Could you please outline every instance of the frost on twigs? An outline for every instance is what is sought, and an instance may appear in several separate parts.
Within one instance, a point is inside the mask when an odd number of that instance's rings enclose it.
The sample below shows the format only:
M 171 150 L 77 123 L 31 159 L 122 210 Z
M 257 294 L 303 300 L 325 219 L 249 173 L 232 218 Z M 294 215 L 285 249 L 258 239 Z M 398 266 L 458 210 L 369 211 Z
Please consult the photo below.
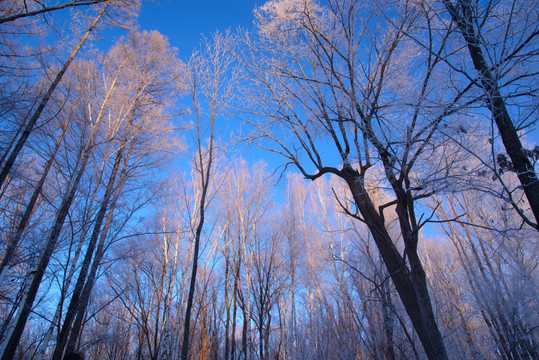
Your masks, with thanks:
M 317 4 L 311 0 L 274 0 L 266 3 L 255 10 L 255 16 L 258 26 L 260 34 L 268 36 L 288 31 L 298 30 L 308 22 L 313 26 L 319 16 L 322 12 L 322 8 Z

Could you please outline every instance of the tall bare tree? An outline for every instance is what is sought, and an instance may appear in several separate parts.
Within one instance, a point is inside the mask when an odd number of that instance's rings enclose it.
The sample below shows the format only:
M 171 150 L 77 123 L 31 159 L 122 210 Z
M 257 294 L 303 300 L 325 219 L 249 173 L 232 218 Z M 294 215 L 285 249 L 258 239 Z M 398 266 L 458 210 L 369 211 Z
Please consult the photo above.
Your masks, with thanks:
M 537 247 L 533 242 L 535 230 L 530 227 L 518 230 L 519 216 L 503 200 L 476 190 L 448 196 L 440 214 L 443 219 L 453 219 L 462 214 L 461 221 L 444 223 L 444 230 L 452 242 L 464 276 L 469 284 L 464 288 L 474 300 L 492 341 L 492 346 L 483 350 L 487 354 L 499 353 L 505 359 L 533 359 L 538 356 L 539 342 L 537 310 L 539 306 L 537 299 L 537 270 L 534 265 L 538 256 Z M 492 213 L 493 208 L 503 210 Z M 518 182 L 518 178 L 514 175 L 513 182 Z M 492 223 L 496 224 L 494 229 Z
M 88 136 L 85 143 L 81 147 L 77 155 L 76 164 L 75 168 L 66 186 L 65 192 L 55 215 L 51 228 L 46 236 L 46 240 L 38 261 L 34 268 L 28 275 L 31 279 L 30 284 L 24 291 L 23 301 L 15 322 L 12 327 L 7 341 L 3 344 L 2 353 L 2 359 L 8 359 L 13 357 L 30 313 L 42 279 L 58 242 L 65 220 L 72 205 L 76 194 L 92 153 L 101 125 L 107 111 L 111 97 L 117 83 L 118 77 L 112 78 L 112 80 L 100 105 L 97 110 L 97 114 L 93 114 L 91 108 L 88 117 Z
M 6 158 L 2 163 L 2 168 L 0 172 L 0 188 L 2 186 L 11 169 L 44 110 L 52 95 L 55 91 L 70 65 L 80 51 L 82 47 L 98 25 L 103 17 L 108 15 L 114 23 L 114 13 L 120 13 L 122 18 L 125 16 L 124 12 L 132 15 L 132 12 L 125 11 L 129 8 L 137 8 L 139 3 L 135 0 L 105 0 L 107 1 L 87 2 L 81 2 L 80 5 L 89 5 L 96 3 L 103 2 L 97 13 L 76 45 L 57 73 L 40 100 L 38 105 L 32 112 L 20 132 L 16 134 L 17 139 Z M 41 13 L 30 13 L 30 16 L 36 16 Z M 15 12 L 20 14 L 19 10 Z
M 156 154 L 166 149 L 159 147 L 159 136 L 165 134 L 167 129 L 167 119 L 162 112 L 172 95 L 182 91 L 183 83 L 181 78 L 182 66 L 165 38 L 157 32 L 132 33 L 127 39 L 122 39 L 109 53 L 108 66 L 113 75 L 118 77 L 122 89 L 128 96 L 122 99 L 120 95 L 109 114 L 109 142 L 111 146 L 107 146 L 113 157 L 111 170 L 108 176 L 107 185 L 96 216 L 94 226 L 74 291 L 71 298 L 69 308 L 58 339 L 54 357 L 61 358 L 70 332 L 75 340 L 79 337 L 80 323 L 75 328 L 79 331 L 70 331 L 76 315 L 84 314 L 87 303 L 95 278 L 95 273 L 103 256 L 104 246 L 113 211 L 129 172 L 136 166 L 140 166 L 140 159 L 149 156 L 157 160 Z M 146 146 L 151 146 L 153 141 L 153 154 L 139 150 Z M 164 116 L 163 121 L 158 120 L 158 116 Z M 73 340 L 69 346 L 74 347 Z
M 442 140 L 435 135 L 446 117 L 454 112 L 471 85 L 465 85 L 462 89 L 440 88 L 438 80 L 447 68 L 437 55 L 444 52 L 448 35 L 436 36 L 423 30 L 430 18 L 421 11 L 420 5 L 410 2 L 361 3 L 357 1 L 328 1 L 321 5 L 314 1 L 300 0 L 285 0 L 267 2 L 256 13 L 257 34 L 244 36 L 245 52 L 238 56 L 245 66 L 251 85 L 245 90 L 249 95 L 245 107 L 251 111 L 245 117 L 255 130 L 253 137 L 259 144 L 281 155 L 307 179 L 314 180 L 326 174 L 333 174 L 343 179 L 349 187 L 349 197 L 342 199 L 343 210 L 367 225 L 429 359 L 448 359 L 435 317 L 429 293 L 427 280 L 418 251 L 419 233 L 428 218 L 417 214 L 416 202 L 439 188 L 454 165 L 450 162 L 429 165 L 433 148 L 443 146 Z M 372 180 L 381 176 L 392 200 L 378 204 L 372 194 Z M 403 35 L 415 31 L 431 40 L 429 49 L 421 49 Z M 400 230 L 397 235 L 389 232 L 384 213 L 392 208 L 396 212 Z M 384 12 L 393 14 L 390 23 L 384 16 Z M 420 74 L 415 70 L 418 63 L 424 64 Z
M 227 51 L 231 36 L 216 34 L 208 41 L 203 42 L 201 51 L 193 55 L 188 64 L 188 87 L 193 107 L 195 132 L 194 136 L 195 148 L 193 167 L 198 183 L 196 213 L 198 219 L 193 225 L 191 237 L 194 245 L 190 283 L 185 315 L 182 345 L 180 358 L 184 360 L 188 359 L 191 318 L 191 314 L 195 292 L 200 246 L 202 239 L 207 207 L 211 198 L 210 187 L 213 180 L 214 163 L 217 149 L 216 138 L 217 121 L 225 115 L 228 107 L 233 98 L 233 91 L 235 84 L 235 73 L 232 67 L 232 55 Z

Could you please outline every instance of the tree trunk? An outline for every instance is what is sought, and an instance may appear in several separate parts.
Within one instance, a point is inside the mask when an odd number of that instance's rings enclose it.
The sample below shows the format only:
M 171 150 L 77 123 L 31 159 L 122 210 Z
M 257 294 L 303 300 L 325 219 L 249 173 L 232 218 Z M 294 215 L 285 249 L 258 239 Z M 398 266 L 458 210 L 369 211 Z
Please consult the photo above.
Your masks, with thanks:
M 1 353 L 2 355 L 1 360 L 7 360 L 13 358 L 21 337 L 29 315 L 32 310 L 33 304 L 39 287 L 57 243 L 66 217 L 73 201 L 90 156 L 102 120 L 114 85 L 112 85 L 105 98 L 97 116 L 94 130 L 91 131 L 90 137 L 87 142 L 78 154 L 77 165 L 68 185 L 65 193 L 52 224 L 51 230 L 47 233 L 47 241 L 35 269 L 29 275 L 33 274 L 33 280 L 23 296 L 22 307 L 19 311 L 15 326 L 12 327 Z M 100 14 L 99 17 L 104 13 L 104 9 Z
M 46 179 L 54 161 L 57 152 L 60 146 L 69 124 L 69 120 L 64 126 L 53 151 L 46 163 L 40 178 L 33 192 L 30 200 L 20 221 L 14 236 L 10 239 L 8 241 L 6 252 L 0 265 L 0 285 L 1 285 L 6 274 L 9 269 L 9 264 L 18 246 L 18 244 L 29 222 L 35 206 L 40 195 Z
M 37 265 L 29 275 L 34 274 L 30 285 L 25 291 L 23 298 L 21 307 L 16 318 L 16 323 L 12 328 L 3 349 L 1 360 L 8 360 L 13 359 L 29 315 L 32 310 L 33 304 L 43 277 L 50 260 L 54 251 L 67 214 L 72 203 L 85 167 L 89 154 L 87 153 L 79 163 L 80 165 L 71 180 L 58 210 L 51 229 L 48 234 L 46 244 Z
M 394 342 L 393 338 L 395 322 L 394 316 L 392 308 L 391 289 L 389 284 L 387 281 L 382 283 L 379 287 L 379 293 L 382 300 L 382 305 L 381 303 L 382 311 L 382 316 L 384 327 L 384 331 L 386 336 L 384 348 L 384 351 L 386 355 L 386 360 L 395 360 L 396 358 L 394 346 Z
M 267 315 L 268 319 L 264 333 L 264 350 L 265 358 L 268 358 L 269 352 L 269 339 L 271 328 L 271 313 L 269 312 L 270 308 L 268 308 L 268 312 Z
M 91 268 L 86 282 L 80 296 L 80 300 L 76 315 L 67 344 L 66 353 L 73 352 L 80 337 L 86 311 L 97 273 L 98 270 L 105 251 L 105 241 L 112 221 L 116 200 L 114 199 L 109 210 L 106 221 L 100 236 L 101 236 Z
M 109 206 L 114 186 L 116 182 L 116 177 L 121 163 L 123 152 L 123 146 L 117 153 L 113 168 L 108 182 L 107 187 L 96 218 L 94 228 L 87 248 L 86 253 L 75 287 L 62 328 L 59 335 L 53 356 L 53 360 L 61 360 L 63 356 L 64 351 L 72 323 L 74 319 L 81 300 L 81 296 L 86 279 L 94 253 L 101 230 L 103 222 Z
M 237 262 L 235 268 L 234 280 L 233 291 L 233 307 L 232 322 L 231 345 L 231 360 L 235 360 L 236 348 L 236 324 L 238 303 L 236 302 L 238 301 L 239 281 L 241 261 L 241 256 L 240 252 L 242 248 L 238 246 L 238 255 Z
M 76 317 L 72 327 L 66 349 L 66 353 L 74 351 L 81 334 L 82 327 L 86 311 L 90 298 L 91 292 L 93 288 L 99 267 L 105 252 L 105 244 L 110 226 L 112 222 L 116 204 L 120 194 L 121 185 L 117 185 L 113 198 L 112 198 L 105 222 L 100 233 L 98 234 L 100 238 L 88 277 L 81 293 L 79 303 L 76 312 Z M 128 162 L 131 156 L 131 151 L 129 151 L 125 157 L 120 177 L 117 183 L 120 184 L 124 181 L 127 171 Z
M 202 205 L 199 210 L 200 214 L 199 222 L 196 229 L 194 240 L 193 260 L 188 298 L 186 309 L 182 347 L 180 359 L 183 360 L 187 360 L 189 348 L 190 320 L 195 290 L 199 251 L 202 230 L 204 223 L 204 217 L 205 195 L 206 191 L 204 188 L 200 204 Z
M 458 0 L 457 3 L 462 12 L 461 15 L 449 0 L 443 1 L 452 18 L 457 24 L 464 38 L 470 54 L 473 64 L 479 75 L 481 85 L 486 95 L 486 100 L 499 131 L 504 146 L 516 172 L 535 218 L 535 222 L 534 227 L 539 231 L 539 181 L 535 172 L 534 167 L 524 150 L 517 132 L 506 107 L 505 102 L 499 90 L 495 75 L 493 74 L 481 47 L 481 38 L 476 32 L 473 25 L 472 12 L 470 5 L 467 1 Z
M 224 348 L 225 353 L 224 360 L 229 360 L 230 340 L 230 302 L 228 294 L 228 288 L 229 266 L 230 268 L 229 261 L 230 261 L 228 251 L 228 244 L 227 247 L 227 254 L 225 258 L 225 274 L 224 283 L 225 287 L 224 290 L 225 306 L 226 310 L 225 329 L 225 350 Z M 227 239 L 228 241 L 228 236 Z
M 5 160 L 9 155 L 11 150 L 15 144 L 17 139 L 19 135 L 23 130 L 25 126 L 24 127 L 24 123 L 20 124 L 15 134 L 12 138 L 8 145 L 6 147 L 0 159 L 0 165 L 3 165 Z
M 345 167 L 342 171 L 342 177 L 347 182 L 355 202 L 363 217 L 374 239 L 407 313 L 418 335 L 427 356 L 431 360 L 448 360 L 442 337 L 435 320 L 427 285 L 425 272 L 416 254 L 409 249 L 405 250 L 410 264 L 410 270 L 406 265 L 406 259 L 400 255 L 391 238 L 380 215 L 375 208 L 363 185 L 363 181 L 358 172 L 350 167 Z M 407 246 L 409 241 L 405 239 L 405 243 Z M 400 221 L 406 221 L 399 216 Z M 403 237 L 407 236 L 404 232 Z
M 73 51 L 56 76 L 49 88 L 47 92 L 42 99 L 36 110 L 26 125 L 18 141 L 2 169 L 0 173 L 0 188 L 1 188 L 15 161 L 44 109 L 62 78 L 66 72 L 69 66 L 72 62 L 93 30 L 94 30 L 102 16 L 103 16 L 110 3 L 110 0 L 105 3 L 105 4 Z
M 247 335 L 249 316 L 247 309 L 247 305 L 244 301 L 244 305 L 242 308 L 243 314 L 243 318 L 242 339 L 242 349 L 240 354 L 243 354 L 243 358 L 247 360 Z M 246 297 L 245 301 L 249 301 L 248 297 L 247 299 Z
M 59 300 L 55 314 L 47 331 L 38 354 L 38 359 L 44 358 L 55 328 L 58 326 L 59 328 L 59 323 L 61 316 L 63 306 L 65 299 L 66 293 L 70 286 L 72 280 L 76 271 L 76 267 L 79 258 L 82 251 L 83 240 L 87 232 L 86 225 L 83 229 L 81 238 L 80 238 L 76 254 L 72 262 L 67 278 L 64 283 L 63 286 L 64 291 L 62 291 L 60 300 Z
M 265 339 L 263 326 L 262 325 L 262 321 L 260 318 L 260 323 L 258 327 L 259 339 L 259 355 L 261 360 L 264 359 L 264 339 Z

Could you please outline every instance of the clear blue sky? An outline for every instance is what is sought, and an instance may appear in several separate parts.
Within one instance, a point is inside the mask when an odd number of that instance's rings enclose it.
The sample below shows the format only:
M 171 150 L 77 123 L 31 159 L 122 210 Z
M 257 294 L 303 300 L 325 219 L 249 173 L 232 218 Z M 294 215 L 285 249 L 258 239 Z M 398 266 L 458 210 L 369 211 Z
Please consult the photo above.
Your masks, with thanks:
M 208 37 L 217 30 L 223 32 L 229 28 L 233 31 L 239 27 L 252 28 L 254 7 L 263 5 L 267 0 L 156 0 L 160 3 L 144 2 L 138 20 L 141 30 L 157 30 L 168 38 L 171 46 L 178 48 L 180 59 L 187 61 L 193 51 L 198 48 L 203 35 Z M 270 165 L 268 171 L 272 171 L 282 163 L 282 158 L 272 153 L 264 151 L 253 145 L 242 144 L 235 147 L 236 154 L 241 156 L 249 162 L 256 162 L 262 159 Z M 219 127 L 219 130 L 227 133 L 235 129 L 241 122 L 236 119 L 232 119 Z M 226 134 L 220 133 L 219 137 L 229 138 Z
M 253 19 L 253 8 L 262 5 L 264 1 L 244 0 L 161 0 L 159 4 L 144 2 L 139 19 L 141 30 L 157 30 L 168 37 L 171 45 L 179 49 L 180 57 L 185 60 L 198 46 L 203 34 L 208 36 L 217 30 L 223 32 L 228 28 L 235 29 L 239 26 L 247 28 L 251 27 Z

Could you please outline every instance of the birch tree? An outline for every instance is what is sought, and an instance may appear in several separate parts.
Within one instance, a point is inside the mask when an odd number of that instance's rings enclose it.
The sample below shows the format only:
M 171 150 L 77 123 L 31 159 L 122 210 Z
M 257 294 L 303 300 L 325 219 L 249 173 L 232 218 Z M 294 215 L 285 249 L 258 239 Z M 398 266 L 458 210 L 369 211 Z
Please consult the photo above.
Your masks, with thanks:
M 76 311 L 74 307 L 79 308 L 79 299 L 87 274 L 89 278 L 85 293 L 88 297 L 103 253 L 107 230 L 112 220 L 112 211 L 122 188 L 119 184 L 125 183 L 127 176 L 131 177 L 143 168 L 148 169 L 148 163 L 158 164 L 159 152 L 170 149 L 170 143 L 165 136 L 169 129 L 167 122 L 168 117 L 164 109 L 172 91 L 175 93 L 180 82 L 181 66 L 177 63 L 173 52 L 169 53 L 168 46 L 163 37 L 156 33 L 144 33 L 133 37 L 133 43 L 139 37 L 139 47 L 134 46 L 143 64 L 133 63 L 133 51 L 126 51 L 127 47 L 119 45 L 115 60 L 110 62 L 110 72 L 103 76 L 103 91 L 98 90 L 101 86 L 98 81 L 94 83 L 87 82 L 82 85 L 86 88 L 85 105 L 75 112 L 82 117 L 74 128 L 79 128 L 83 146 L 79 147 L 73 171 L 69 176 L 64 195 L 58 209 L 39 261 L 35 270 L 29 271 L 31 284 L 25 291 L 24 301 L 13 329 L 14 335 L 10 336 L 10 346 L 16 346 L 17 338 L 21 334 L 33 304 L 39 285 L 60 237 L 65 219 L 73 203 L 91 157 L 100 144 L 104 144 L 105 154 L 109 151 L 116 151 L 107 188 L 104 192 L 94 229 L 82 270 L 79 276 L 66 327 L 61 337 L 64 341 Z M 102 132 L 106 120 L 109 126 L 108 138 Z M 89 265 L 95 248 L 97 252 L 91 270 Z M 127 126 L 122 128 L 122 122 L 129 124 L 137 123 L 137 127 Z M 153 154 L 147 146 L 153 142 Z M 120 144 L 115 143 L 116 135 L 120 140 Z M 102 241 L 97 242 L 99 235 Z M 82 324 L 80 320 L 74 324 Z
M 90 157 L 93 148 L 111 96 L 115 86 L 116 78 L 111 83 L 96 113 L 92 113 L 91 107 L 87 118 L 89 127 L 86 140 L 77 155 L 76 166 L 66 186 L 65 192 L 60 203 L 51 227 L 46 236 L 46 240 L 38 261 L 34 268 L 28 275 L 31 280 L 29 286 L 25 289 L 21 308 L 20 308 L 15 322 L 2 351 L 2 358 L 6 359 L 12 358 L 14 354 L 30 313 L 42 279 L 58 242 L 66 218 L 73 202 Z
M 114 21 L 114 14 L 121 14 L 121 19 L 124 19 L 125 14 L 133 14 L 129 9 L 138 7 L 138 1 L 122 0 L 116 1 L 108 0 L 103 1 L 92 21 L 89 23 L 87 28 L 76 45 L 55 75 L 52 81 L 38 102 L 37 107 L 28 114 L 28 118 L 25 122 L 12 141 L 13 145 L 9 147 L 5 154 L 5 160 L 2 161 L 2 168 L 0 172 L 0 188 L 4 182 L 35 126 L 52 95 L 55 91 L 67 70 L 89 37 L 96 28 L 103 17 L 110 16 L 111 21 Z M 20 15 L 25 13 L 29 16 L 35 16 L 40 15 L 39 10 L 37 13 L 22 9 L 28 9 L 19 2 L 15 2 L 20 6 L 5 9 L 3 20 L 15 21 L 24 17 L 17 17 L 16 14 Z M 99 2 L 82 2 L 78 5 L 90 5 Z M 10 17 L 11 12 L 15 14 Z
M 188 91 L 191 98 L 194 115 L 194 143 L 195 151 L 193 163 L 193 168 L 196 178 L 199 183 L 197 187 L 197 202 L 195 214 L 198 219 L 192 224 L 192 232 L 190 237 L 194 243 L 189 291 L 184 321 L 182 347 L 180 359 L 185 360 L 189 357 L 191 315 L 195 293 L 200 247 L 203 236 L 203 230 L 205 225 L 207 208 L 212 197 L 210 192 L 214 174 L 216 152 L 218 151 L 216 134 L 217 122 L 225 116 L 229 105 L 233 98 L 233 91 L 235 84 L 235 74 L 232 64 L 232 57 L 227 48 L 230 43 L 230 35 L 215 34 L 212 39 L 203 43 L 200 53 L 194 53 L 188 64 Z
M 121 89 L 127 96 L 122 99 L 119 95 L 109 113 L 109 127 L 106 153 L 111 152 L 110 160 L 112 164 L 108 180 L 103 179 L 107 184 L 96 215 L 95 222 L 75 288 L 70 301 L 70 305 L 56 345 L 55 357 L 60 358 L 66 345 L 68 334 L 71 333 L 71 342 L 67 347 L 67 351 L 72 351 L 80 331 L 80 325 L 95 278 L 95 274 L 104 254 L 104 246 L 115 206 L 129 175 L 135 169 L 144 167 L 144 157 L 151 157 L 157 165 L 160 152 L 169 150 L 159 137 L 166 136 L 169 128 L 164 110 L 172 96 L 182 91 L 182 65 L 176 57 L 174 50 L 169 48 L 167 40 L 157 32 L 131 33 L 128 39 L 121 39 L 110 52 L 107 66 L 112 75 L 118 74 Z M 140 151 L 148 145 L 154 153 Z M 78 320 L 72 330 L 71 326 L 78 312 Z
M 224 244 L 225 260 L 230 272 L 230 286 L 226 291 L 230 291 L 229 300 L 232 314 L 228 314 L 229 318 L 228 330 L 225 335 L 230 338 L 229 355 L 232 359 L 239 356 L 246 356 L 250 340 L 249 331 L 252 316 L 250 296 L 253 284 L 252 251 L 253 242 L 258 226 L 261 225 L 270 208 L 270 177 L 261 163 L 250 168 L 244 159 L 236 159 L 225 176 L 223 188 L 220 194 L 220 208 L 226 221 L 228 241 Z M 237 323 L 241 316 L 242 325 L 241 342 L 236 340 L 241 335 L 237 333 L 239 327 Z

